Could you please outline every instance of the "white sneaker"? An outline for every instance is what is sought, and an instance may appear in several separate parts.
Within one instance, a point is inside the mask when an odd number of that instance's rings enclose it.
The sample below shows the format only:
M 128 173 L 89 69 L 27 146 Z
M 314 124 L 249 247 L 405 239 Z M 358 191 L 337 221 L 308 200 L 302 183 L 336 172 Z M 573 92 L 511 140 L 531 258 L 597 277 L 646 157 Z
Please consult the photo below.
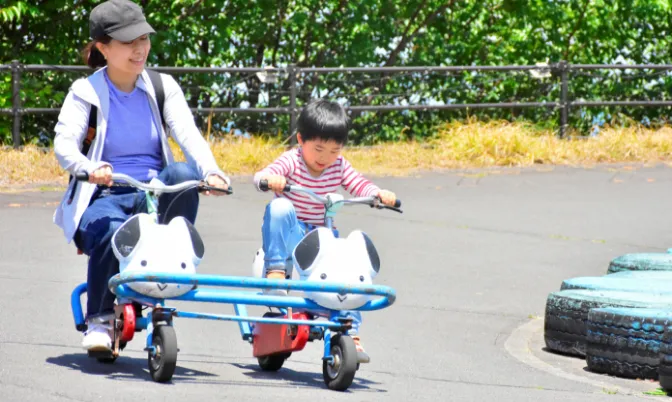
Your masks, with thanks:
M 110 333 L 111 328 L 108 324 L 90 323 L 88 325 L 88 329 L 85 333 L 82 343 L 82 347 L 86 350 L 100 352 L 112 351 L 112 341 Z

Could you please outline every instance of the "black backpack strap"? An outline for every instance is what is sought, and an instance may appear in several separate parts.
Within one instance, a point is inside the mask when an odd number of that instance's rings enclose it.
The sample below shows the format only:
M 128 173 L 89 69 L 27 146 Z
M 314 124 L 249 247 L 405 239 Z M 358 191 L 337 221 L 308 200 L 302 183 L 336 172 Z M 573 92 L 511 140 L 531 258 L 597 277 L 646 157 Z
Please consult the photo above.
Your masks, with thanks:
M 97 130 L 97 108 L 95 105 L 91 105 L 91 108 L 89 116 L 88 126 L 87 133 L 86 137 L 83 142 L 82 153 L 87 156 L 91 145 L 96 136 Z
M 147 72 L 155 92 L 161 119 L 161 123 L 165 130 L 164 110 L 163 112 L 165 96 L 163 84 L 161 77 L 159 72 L 150 69 L 146 69 Z

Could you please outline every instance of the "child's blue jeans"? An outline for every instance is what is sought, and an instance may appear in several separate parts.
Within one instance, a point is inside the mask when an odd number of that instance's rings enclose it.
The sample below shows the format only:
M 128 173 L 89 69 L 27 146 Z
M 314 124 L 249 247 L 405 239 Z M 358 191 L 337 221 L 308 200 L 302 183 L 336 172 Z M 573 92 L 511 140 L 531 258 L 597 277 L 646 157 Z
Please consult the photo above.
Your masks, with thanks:
M 315 225 L 309 224 L 298 220 L 294 206 L 287 198 L 275 198 L 266 206 L 262 228 L 262 246 L 264 253 L 264 265 L 265 271 L 270 270 L 286 271 L 286 263 L 291 263 L 293 250 L 300 241 L 307 233 L 315 228 Z M 343 311 L 341 315 L 348 316 L 353 319 L 353 327 L 352 334 L 356 334 L 362 321 L 360 312 L 356 311 Z M 335 229 L 333 229 L 334 234 L 337 238 L 340 233 Z

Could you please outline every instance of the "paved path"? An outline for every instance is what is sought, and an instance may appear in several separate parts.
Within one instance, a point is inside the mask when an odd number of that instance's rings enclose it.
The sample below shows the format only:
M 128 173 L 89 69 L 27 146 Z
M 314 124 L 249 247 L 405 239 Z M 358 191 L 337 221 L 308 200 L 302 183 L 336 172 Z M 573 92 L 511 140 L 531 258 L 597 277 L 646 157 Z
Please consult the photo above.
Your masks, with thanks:
M 114 365 L 103 366 L 88 358 L 79 347 L 81 335 L 74 330 L 69 303 L 70 291 L 85 278 L 85 260 L 66 244 L 50 218 L 61 193 L 25 193 L 0 195 L 0 368 L 0 400 L 79 401 L 113 400 L 119 401 L 156 400 L 204 401 L 217 400 L 395 400 L 602 401 L 644 397 L 642 391 L 656 389 L 657 383 L 619 380 L 586 372 L 582 361 L 544 353 L 540 320 L 530 318 L 543 315 L 547 293 L 558 289 L 563 278 L 604 274 L 612 257 L 629 252 L 662 251 L 671 245 L 672 170 L 661 166 L 652 168 L 604 167 L 592 169 L 556 168 L 422 174 L 418 177 L 376 179 L 382 186 L 395 190 L 404 203 L 404 215 L 352 206 L 336 220 L 342 230 L 361 228 L 370 233 L 380 253 L 383 265 L 377 283 L 395 287 L 399 299 L 390 309 L 366 314 L 361 336 L 373 362 L 363 366 L 347 394 L 325 390 L 321 372 L 321 343 L 309 344 L 304 351 L 294 354 L 279 373 L 269 374 L 258 371 L 249 345 L 241 341 L 236 324 L 182 319 L 176 322 L 179 346 L 178 366 L 172 384 L 154 384 L 149 377 L 143 338 L 137 336 Z M 203 198 L 197 224 L 207 248 L 200 273 L 249 276 L 252 256 L 260 244 L 260 223 L 268 194 L 257 193 L 244 177 L 234 181 L 236 194 L 228 198 Z M 176 304 L 193 311 L 232 312 L 229 305 Z

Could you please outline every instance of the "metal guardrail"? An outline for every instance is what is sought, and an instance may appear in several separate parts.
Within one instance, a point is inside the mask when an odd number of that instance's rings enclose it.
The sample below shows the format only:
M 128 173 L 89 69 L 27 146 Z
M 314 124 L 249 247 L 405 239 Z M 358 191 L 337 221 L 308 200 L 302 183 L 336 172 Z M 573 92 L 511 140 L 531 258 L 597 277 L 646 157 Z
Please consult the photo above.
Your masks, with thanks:
M 256 73 L 261 72 L 287 74 L 289 81 L 290 98 L 288 107 L 248 108 L 190 108 L 195 113 L 269 113 L 290 115 L 290 137 L 295 143 L 296 118 L 301 109 L 297 107 L 297 76 L 303 73 L 315 73 L 319 74 L 339 72 L 348 73 L 450 72 L 471 71 L 524 71 L 539 70 L 553 71 L 560 79 L 560 99 L 556 102 L 521 102 L 440 104 L 428 105 L 355 105 L 345 108 L 354 111 L 441 110 L 503 108 L 509 109 L 530 108 L 554 108 L 559 110 L 560 127 L 559 134 L 561 138 L 565 136 L 568 124 L 569 109 L 581 107 L 616 106 L 655 107 L 672 106 L 672 101 L 569 101 L 569 73 L 574 70 L 625 69 L 641 70 L 645 69 L 658 70 L 672 70 L 672 65 L 608 65 L 572 64 L 563 61 L 546 66 L 532 65 L 490 66 L 426 66 L 398 67 L 315 67 L 301 68 L 291 65 L 285 68 L 269 68 L 247 67 L 242 68 L 226 67 L 151 67 L 155 70 L 167 73 Z M 21 74 L 25 71 L 92 71 L 88 66 L 24 65 L 15 60 L 10 65 L 0 65 L 0 73 L 10 69 L 12 76 L 12 109 L 0 109 L 0 114 L 13 116 L 12 136 L 14 148 L 20 147 L 20 138 L 21 116 L 25 114 L 57 114 L 60 108 L 22 108 L 20 95 L 21 87 Z

